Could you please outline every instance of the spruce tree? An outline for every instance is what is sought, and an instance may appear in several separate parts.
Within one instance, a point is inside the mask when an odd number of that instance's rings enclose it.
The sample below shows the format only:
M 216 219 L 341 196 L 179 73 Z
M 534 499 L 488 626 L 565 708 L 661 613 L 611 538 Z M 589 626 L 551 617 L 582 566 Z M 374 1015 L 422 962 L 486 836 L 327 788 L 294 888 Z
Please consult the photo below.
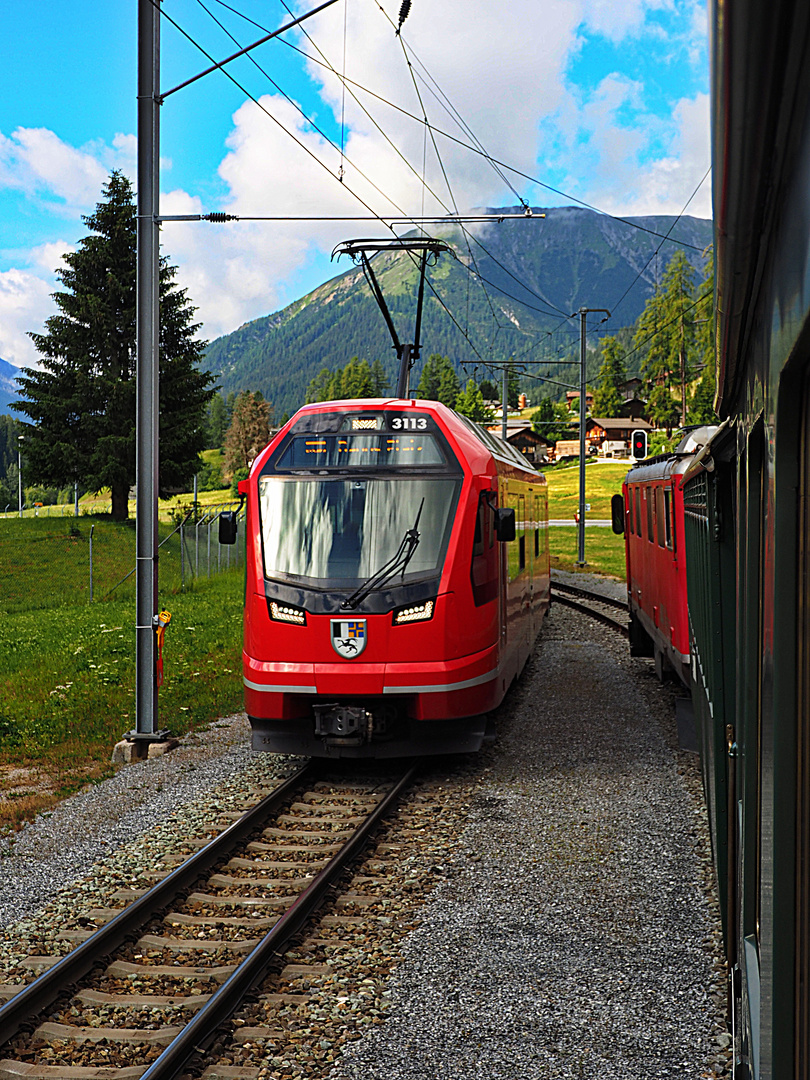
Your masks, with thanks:
M 622 403 L 618 387 L 626 380 L 626 368 L 621 347 L 616 337 L 605 337 L 602 343 L 602 351 L 603 361 L 598 374 L 598 386 L 594 394 L 593 407 L 593 415 L 602 418 L 618 418 Z
M 75 481 L 90 491 L 111 490 L 113 519 L 124 520 L 128 515 L 128 493 L 135 480 L 136 212 L 131 184 L 119 171 L 112 172 L 94 214 L 83 219 L 92 233 L 80 241 L 78 250 L 63 257 L 67 266 L 56 273 L 65 290 L 52 296 L 60 312 L 47 320 L 45 334 L 30 334 L 42 358 L 42 370 L 24 369 L 19 381 L 25 399 L 11 406 L 31 419 L 24 426 L 27 476 L 33 481 L 71 487 Z M 193 338 L 200 325 L 192 323 L 194 308 L 174 280 L 176 271 L 163 256 L 160 263 L 160 358 L 159 493 L 188 484 L 200 466 L 199 452 L 206 446 L 206 408 L 213 394 L 212 376 L 198 368 L 206 343 Z
M 493 420 L 492 410 L 485 404 L 480 388 L 475 384 L 474 380 L 469 379 L 466 388 L 457 395 L 455 407 L 456 411 L 472 420 L 482 424 L 491 424 Z

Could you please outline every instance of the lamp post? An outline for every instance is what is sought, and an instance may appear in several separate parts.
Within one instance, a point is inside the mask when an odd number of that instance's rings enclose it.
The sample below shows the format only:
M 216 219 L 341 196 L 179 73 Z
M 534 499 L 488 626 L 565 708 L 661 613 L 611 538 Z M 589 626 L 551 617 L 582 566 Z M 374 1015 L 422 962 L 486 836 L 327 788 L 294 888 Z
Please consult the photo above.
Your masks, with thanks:
M 22 512 L 23 505 L 22 500 L 22 484 L 21 461 L 21 444 L 24 439 L 24 435 L 18 435 L 18 510 L 20 519 L 23 515 Z
M 586 325 L 587 313 L 604 313 L 608 319 L 611 313 L 606 309 L 590 309 L 583 307 L 579 309 L 580 321 L 580 392 L 579 473 L 578 546 L 577 566 L 583 567 L 585 563 L 585 476 L 586 452 Z

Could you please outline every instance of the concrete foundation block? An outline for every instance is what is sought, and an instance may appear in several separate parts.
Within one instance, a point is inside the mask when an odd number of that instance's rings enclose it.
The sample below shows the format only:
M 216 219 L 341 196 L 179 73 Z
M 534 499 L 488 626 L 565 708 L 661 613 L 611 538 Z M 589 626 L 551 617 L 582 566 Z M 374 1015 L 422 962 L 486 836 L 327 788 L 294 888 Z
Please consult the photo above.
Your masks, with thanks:
M 179 746 L 179 739 L 170 738 L 157 742 L 148 742 L 148 759 L 154 759 L 160 757 L 170 752 Z
M 112 755 L 111 762 L 114 764 L 127 764 L 142 760 L 146 758 L 149 744 L 141 740 L 136 740 L 124 739 L 115 744 Z

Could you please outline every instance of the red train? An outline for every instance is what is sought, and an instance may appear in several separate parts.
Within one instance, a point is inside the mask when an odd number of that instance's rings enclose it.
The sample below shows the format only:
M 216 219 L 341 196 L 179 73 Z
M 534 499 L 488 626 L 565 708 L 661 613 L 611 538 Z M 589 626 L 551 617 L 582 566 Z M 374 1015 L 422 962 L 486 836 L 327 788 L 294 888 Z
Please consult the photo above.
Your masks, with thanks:
M 623 495 L 614 497 L 621 503 L 614 514 L 614 530 L 625 534 L 626 567 L 630 616 L 630 648 L 633 655 L 654 657 L 659 680 L 670 670 L 689 688 L 691 679 L 687 598 L 683 484 L 693 462 L 716 429 L 711 425 L 687 431 L 673 453 L 642 461 L 628 472 L 623 485 Z
M 245 698 L 255 749 L 329 757 L 388 757 L 478 750 L 485 734 L 486 713 L 498 705 L 527 660 L 549 603 L 549 567 L 546 481 L 517 450 L 438 402 L 408 399 L 325 402 L 302 408 L 258 456 L 240 490 L 247 498 L 246 530 L 247 568 L 243 655 Z

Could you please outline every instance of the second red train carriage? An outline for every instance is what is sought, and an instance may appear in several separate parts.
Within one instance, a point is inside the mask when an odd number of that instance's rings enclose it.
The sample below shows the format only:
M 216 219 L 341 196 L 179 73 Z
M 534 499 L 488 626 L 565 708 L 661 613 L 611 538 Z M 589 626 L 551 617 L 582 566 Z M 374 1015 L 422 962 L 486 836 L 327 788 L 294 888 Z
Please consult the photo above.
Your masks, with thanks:
M 628 472 L 623 485 L 623 528 L 625 539 L 631 650 L 635 655 L 654 656 L 659 679 L 670 669 L 686 686 L 690 685 L 690 656 L 684 536 L 683 478 L 693 460 L 717 428 L 706 426 L 687 432 L 673 453 L 643 461 Z

